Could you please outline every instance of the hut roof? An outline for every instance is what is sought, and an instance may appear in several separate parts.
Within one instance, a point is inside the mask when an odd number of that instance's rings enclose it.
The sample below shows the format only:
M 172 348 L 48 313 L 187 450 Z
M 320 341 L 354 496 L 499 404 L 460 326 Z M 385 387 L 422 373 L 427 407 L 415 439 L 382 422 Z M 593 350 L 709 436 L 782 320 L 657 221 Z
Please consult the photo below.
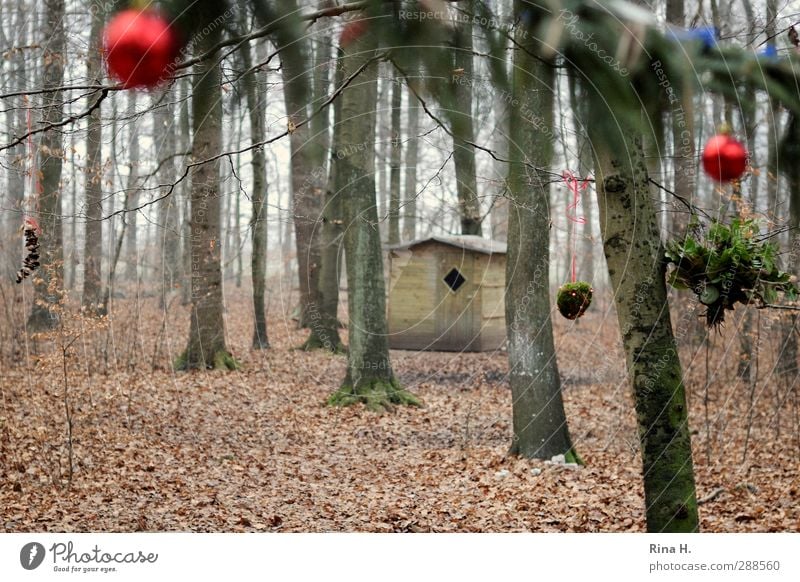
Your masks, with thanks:
M 501 242 L 480 237 L 476 235 L 447 235 L 445 236 L 432 236 L 407 242 L 387 246 L 387 250 L 401 250 L 410 249 L 428 242 L 436 242 L 470 251 L 486 254 L 505 254 L 507 250 L 507 245 Z

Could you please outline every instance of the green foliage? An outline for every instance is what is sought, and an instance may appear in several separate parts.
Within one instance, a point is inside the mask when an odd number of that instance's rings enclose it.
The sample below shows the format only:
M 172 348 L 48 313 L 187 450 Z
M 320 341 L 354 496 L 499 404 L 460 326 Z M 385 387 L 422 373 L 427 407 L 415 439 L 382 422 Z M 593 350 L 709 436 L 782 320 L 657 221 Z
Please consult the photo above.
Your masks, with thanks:
M 590 284 L 582 281 L 564 284 L 559 289 L 557 297 L 557 305 L 560 312 L 565 318 L 572 320 L 576 319 L 582 316 L 591 304 L 593 290 Z
M 736 302 L 744 304 L 756 303 L 761 307 L 775 303 L 779 292 L 784 292 L 789 300 L 796 299 L 798 291 L 789 274 L 780 270 L 777 265 L 778 246 L 760 235 L 758 223 L 753 220 L 734 219 L 730 225 L 714 221 L 710 226 L 705 240 L 697 240 L 688 234 L 684 240 L 669 241 L 666 246 L 666 260 L 675 266 L 668 276 L 669 284 L 678 289 L 691 289 L 697 296 L 699 301 L 707 307 L 706 318 L 709 327 L 722 324 L 725 310 L 732 310 Z

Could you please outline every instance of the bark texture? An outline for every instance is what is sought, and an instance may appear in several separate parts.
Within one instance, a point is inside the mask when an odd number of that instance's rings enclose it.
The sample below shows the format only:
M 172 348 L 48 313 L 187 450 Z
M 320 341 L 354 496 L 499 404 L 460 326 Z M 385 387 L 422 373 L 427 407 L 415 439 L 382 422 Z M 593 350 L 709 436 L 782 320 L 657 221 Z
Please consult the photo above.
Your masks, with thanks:
M 253 349 L 264 349 L 269 347 L 267 331 L 265 296 L 266 292 L 267 236 L 266 204 L 267 200 L 267 168 L 264 148 L 256 148 L 252 153 L 253 188 L 251 197 L 252 203 L 251 231 L 252 239 L 251 269 L 253 290 L 254 324 L 252 343 Z M 264 141 L 266 134 L 266 96 L 265 73 L 255 70 L 246 74 L 243 79 L 250 121 L 251 139 L 253 143 Z M 252 68 L 252 58 L 249 45 L 244 45 L 241 50 L 241 54 L 245 70 Z
M 392 85 L 391 108 L 390 172 L 389 227 L 388 244 L 396 244 L 400 242 L 401 165 L 402 161 L 401 116 L 402 90 L 401 78 L 396 71 Z
M 220 171 L 219 160 L 195 166 L 192 171 L 191 212 L 191 319 L 189 339 L 186 350 L 175 366 L 182 369 L 208 368 L 213 369 L 234 369 L 236 364 L 226 347 L 221 260 L 221 222 Z M 192 98 L 193 126 L 192 158 L 196 161 L 207 159 L 220 153 L 222 145 L 222 100 L 219 63 L 212 57 L 196 66 Z M 220 29 L 216 28 L 208 35 L 201 37 L 196 48 L 197 55 L 210 50 L 221 38 Z
M 474 121 L 472 113 L 473 95 L 472 87 L 474 80 L 472 25 L 470 21 L 459 25 L 456 31 L 455 46 L 453 50 L 453 75 L 451 82 L 454 97 L 453 108 L 448 110 L 453 136 L 453 157 L 455 168 L 461 229 L 461 235 L 482 235 L 482 223 L 480 199 L 478 194 L 474 142 Z M 473 14 L 473 0 L 463 3 L 467 14 Z
M 344 242 L 348 283 L 349 337 L 350 341 L 346 376 L 340 389 L 329 398 L 329 405 L 345 405 L 361 402 L 376 412 L 390 408 L 395 404 L 417 404 L 416 398 L 401 389 L 392 369 L 388 350 L 386 312 L 386 297 L 374 175 L 374 150 L 376 115 L 375 105 L 377 98 L 377 61 L 363 69 L 358 81 L 343 91 L 338 139 L 335 145 L 336 167 L 336 191 L 343 194 L 345 223 Z M 377 48 L 377 38 L 369 30 L 342 50 L 343 74 L 346 78 L 365 65 Z
M 85 195 L 86 221 L 84 245 L 84 272 L 82 302 L 84 308 L 97 313 L 104 313 L 101 266 L 102 260 L 102 180 L 103 176 L 102 165 L 102 124 L 101 107 L 97 107 L 89 116 L 86 144 Z M 101 2 L 93 2 L 91 14 L 90 46 L 99 46 L 105 17 Z M 100 84 L 102 80 L 102 65 L 100 51 L 90 49 L 87 56 L 87 72 L 90 84 Z
M 418 156 L 420 107 L 415 96 L 412 91 L 408 90 L 407 95 L 408 100 L 407 115 L 407 138 L 405 156 L 405 176 L 403 206 L 400 214 L 403 218 L 403 240 L 410 241 L 416 239 L 417 221 L 417 160 Z
M 344 225 L 344 193 L 337 190 L 337 167 L 341 162 L 336 155 L 336 151 L 342 151 L 342 99 L 338 99 L 334 102 L 333 147 L 328 180 L 322 212 L 321 243 L 321 264 L 319 282 L 319 303 L 312 306 L 309 311 L 308 318 L 310 333 L 302 348 L 307 351 L 321 349 L 336 353 L 342 353 L 345 349 L 339 334 L 338 305 L 342 243 L 345 230 Z M 336 61 L 335 86 L 340 87 L 344 81 L 342 57 L 338 56 Z
M 636 128 L 624 127 L 617 134 L 597 130 L 597 126 L 590 126 L 590 136 L 595 153 L 595 171 L 602 235 L 609 276 L 612 284 L 629 377 L 632 383 L 642 454 L 648 532 L 696 532 L 699 526 L 687 408 L 682 371 L 672 327 L 667 300 L 664 254 L 649 182 L 641 135 Z M 592 98 L 591 120 L 612 114 L 599 98 Z
M 291 161 L 291 187 L 293 204 L 295 239 L 300 299 L 299 322 L 301 327 L 308 327 L 308 312 L 310 304 L 318 304 L 318 281 L 321 262 L 320 249 L 319 222 L 325 183 L 319 179 L 315 169 L 324 166 L 324 145 L 316 142 L 307 123 L 310 97 L 312 93 L 311 77 L 309 67 L 308 42 L 304 41 L 292 42 L 290 46 L 285 45 L 283 37 L 277 36 L 275 40 L 281 50 L 281 70 L 284 87 L 284 99 L 288 125 L 292 131 L 290 137 Z M 280 5 L 289 13 L 294 13 L 298 10 L 296 0 L 287 0 Z
M 508 185 L 510 202 L 508 210 L 508 249 L 506 268 L 506 322 L 508 339 L 509 373 L 513 402 L 513 438 L 511 453 L 530 458 L 548 458 L 563 453 L 572 460 L 576 460 L 566 422 L 553 338 L 549 292 L 549 176 L 531 167 L 548 168 L 552 159 L 553 92 L 554 72 L 552 66 L 532 57 L 536 50 L 536 35 L 524 27 L 519 27 L 515 44 L 512 91 L 517 106 L 511 108 Z M 518 0 L 515 4 L 515 13 L 520 15 L 525 3 Z M 535 125 L 530 118 L 531 114 L 539 121 Z

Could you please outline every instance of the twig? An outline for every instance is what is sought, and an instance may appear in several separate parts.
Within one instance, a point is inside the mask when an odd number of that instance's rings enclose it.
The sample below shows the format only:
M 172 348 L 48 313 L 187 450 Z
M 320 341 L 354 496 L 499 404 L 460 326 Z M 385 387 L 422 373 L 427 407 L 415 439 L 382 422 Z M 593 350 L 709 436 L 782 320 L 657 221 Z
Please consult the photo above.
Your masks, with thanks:
M 718 487 L 710 493 L 697 501 L 698 505 L 706 504 L 715 500 L 723 493 L 726 491 L 724 487 Z
M 0 147 L 0 152 L 25 142 L 31 136 L 64 126 L 79 120 L 90 115 L 99 107 L 102 102 L 108 95 L 109 89 L 105 87 L 93 105 L 83 112 L 75 115 L 72 115 L 58 122 L 50 123 L 36 129 L 29 131 L 13 140 L 11 142 Z
M 176 181 L 168 185 L 168 189 L 163 195 L 156 197 L 145 203 L 134 208 L 123 208 L 100 219 L 106 220 L 120 214 L 139 211 L 159 202 L 172 194 L 178 184 L 188 177 L 189 169 L 227 157 L 256 149 L 268 145 L 285 137 L 307 124 L 327 107 L 370 65 L 374 62 L 385 58 L 386 53 L 382 52 L 369 59 L 351 75 L 310 115 L 289 129 L 275 136 L 260 142 L 256 142 L 241 149 L 228 151 L 186 165 L 183 172 Z

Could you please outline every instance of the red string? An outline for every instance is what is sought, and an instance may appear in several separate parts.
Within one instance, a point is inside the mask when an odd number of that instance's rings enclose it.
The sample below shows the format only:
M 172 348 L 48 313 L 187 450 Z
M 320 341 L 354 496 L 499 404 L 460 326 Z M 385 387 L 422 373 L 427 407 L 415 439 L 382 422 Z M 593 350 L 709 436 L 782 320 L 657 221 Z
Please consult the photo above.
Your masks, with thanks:
M 585 217 L 577 215 L 577 209 L 581 199 L 580 193 L 588 188 L 590 181 L 587 179 L 579 179 L 570 170 L 565 170 L 562 174 L 562 179 L 573 197 L 572 203 L 568 204 L 566 208 L 566 216 L 571 224 L 571 237 L 572 241 L 571 258 L 571 281 L 576 283 L 576 258 L 577 252 L 576 229 L 576 224 L 586 224 Z

